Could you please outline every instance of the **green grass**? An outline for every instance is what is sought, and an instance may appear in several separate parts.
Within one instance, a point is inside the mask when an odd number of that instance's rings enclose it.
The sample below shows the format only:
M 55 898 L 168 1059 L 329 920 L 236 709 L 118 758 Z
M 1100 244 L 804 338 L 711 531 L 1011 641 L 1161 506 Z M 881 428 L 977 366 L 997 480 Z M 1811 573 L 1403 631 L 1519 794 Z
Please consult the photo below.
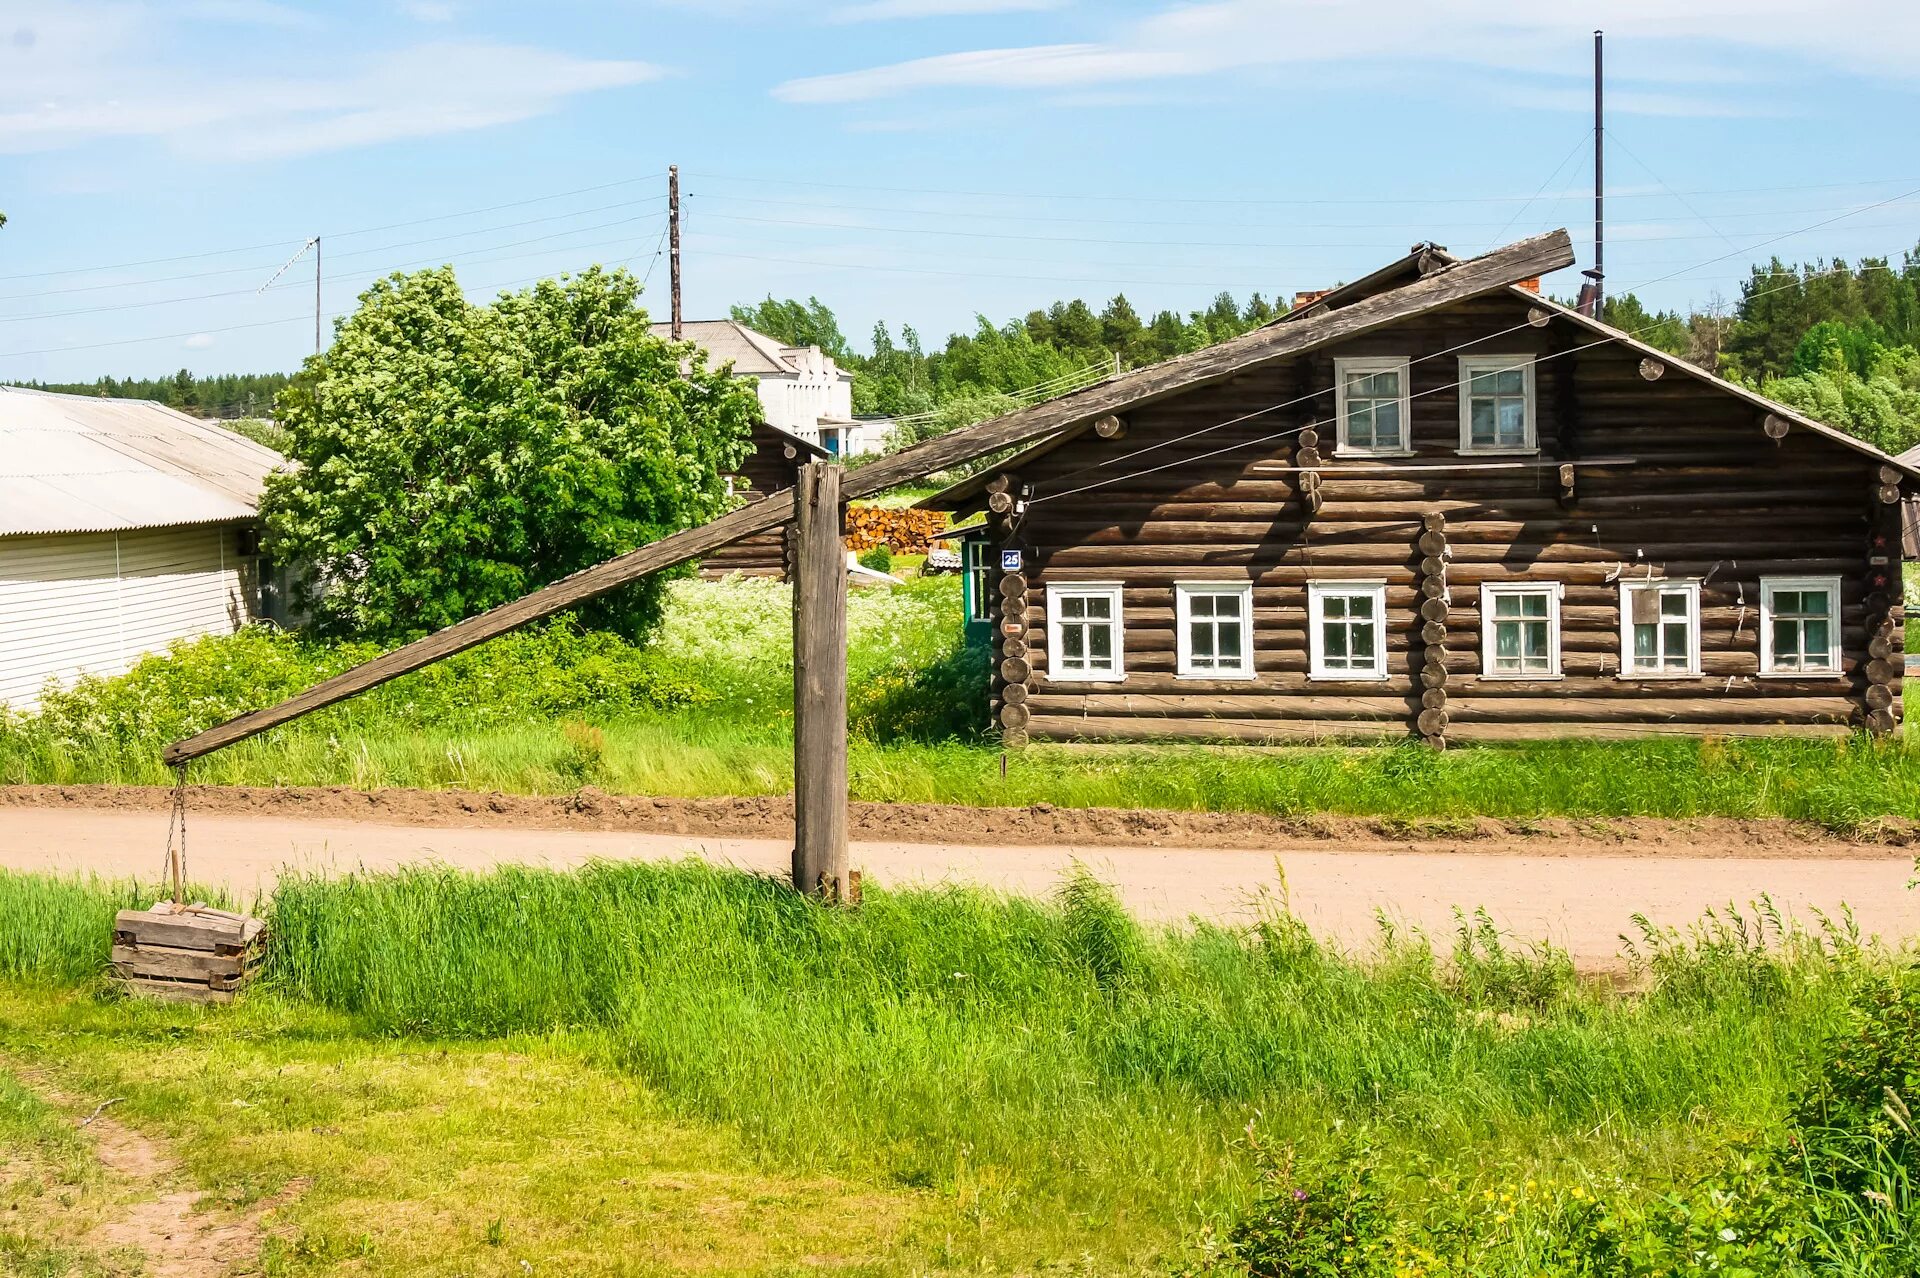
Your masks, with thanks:
M 1540 742 L 1431 752 L 1415 744 L 1364 747 L 1036 746 L 1007 756 L 977 733 L 984 710 L 984 655 L 960 645 L 958 580 L 948 576 L 855 595 L 849 620 L 853 794 L 867 800 L 1242 811 L 1292 817 L 1328 813 L 1408 819 L 1584 817 L 1785 817 L 1849 831 L 1882 816 L 1920 820 L 1920 748 L 1902 740 L 1686 739 Z M 647 650 L 559 629 L 503 640 L 195 764 L 194 779 L 219 784 L 447 787 L 556 795 L 594 784 L 612 792 L 691 797 L 782 794 L 791 791 L 790 594 L 777 582 L 674 582 L 664 623 Z M 0 721 L 0 783 L 169 782 L 158 752 L 172 738 L 282 696 L 339 666 L 352 652 L 252 634 L 203 642 L 52 700 L 42 715 Z
M 1384 939 L 1374 954 L 1349 957 L 1314 941 L 1277 903 L 1251 927 L 1144 928 L 1085 876 L 1042 903 L 969 890 L 873 891 L 859 910 L 823 910 L 769 880 L 689 862 L 466 874 L 436 868 L 334 879 L 286 877 L 266 907 L 275 944 L 264 989 L 233 1017 L 117 1003 L 0 1001 L 9 1048 L 59 1059 L 94 1093 L 136 1089 L 127 1118 L 169 1122 L 230 1197 L 260 1197 L 290 1174 L 322 1176 L 309 1223 L 320 1255 L 345 1264 L 368 1220 L 423 1221 L 421 1197 L 451 1174 L 463 1238 L 505 1213 L 557 1257 L 578 1246 L 579 1170 L 566 1123 L 528 1112 L 532 1141 L 512 1114 L 544 1093 L 576 1117 L 619 1078 L 636 1088 L 596 1128 L 620 1150 L 649 1122 L 669 1125 L 675 1147 L 793 1185 L 842 1186 L 812 1210 L 870 1197 L 899 1232 L 859 1244 L 869 1272 L 1022 1271 L 1077 1264 L 1097 1273 L 1164 1272 L 1247 1211 L 1261 1149 L 1290 1148 L 1309 1161 L 1364 1160 L 1402 1237 L 1444 1208 L 1483 1250 L 1473 1274 L 1604 1273 L 1533 1265 L 1501 1196 L 1539 1197 L 1527 1211 L 1572 1240 L 1573 1188 L 1600 1195 L 1623 1220 L 1665 1211 L 1663 1193 L 1695 1194 L 1778 1130 L 1827 1041 L 1848 1031 L 1855 992 L 1895 966 L 1845 933 L 1787 934 L 1769 913 L 1707 921 L 1693 938 L 1642 937 L 1646 992 L 1628 997 L 1577 982 L 1562 955 L 1520 946 L 1469 920 L 1437 957 L 1419 938 Z M 19 901 L 119 899 L 104 885 L 0 882 L 0 933 Z M 87 972 L 103 942 L 72 931 L 66 959 L 8 958 L 0 979 Z M 483 1118 L 465 1100 L 503 1069 L 529 1097 Z M 422 1254 L 387 1229 L 371 1244 L 383 1257 Z M 436 1141 L 457 1136 L 474 1166 L 462 1175 Z M 358 1158 L 379 1169 L 375 1186 L 346 1189 Z

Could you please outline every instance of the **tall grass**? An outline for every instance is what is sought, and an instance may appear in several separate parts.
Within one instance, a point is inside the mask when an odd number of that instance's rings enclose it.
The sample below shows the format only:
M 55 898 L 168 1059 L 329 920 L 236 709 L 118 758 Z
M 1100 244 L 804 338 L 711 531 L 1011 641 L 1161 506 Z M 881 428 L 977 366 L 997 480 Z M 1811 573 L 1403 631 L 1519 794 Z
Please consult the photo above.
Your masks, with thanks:
M 1761 1122 L 1779 1106 L 1807 1044 L 1837 1020 L 1845 995 L 1819 975 L 1833 954 L 1803 939 L 1762 959 L 1780 980 L 1663 980 L 1656 997 L 1624 1000 L 1578 986 L 1560 956 L 1515 949 L 1471 919 L 1442 963 L 1421 943 L 1396 942 L 1363 964 L 1324 947 L 1281 911 L 1250 928 L 1143 929 L 1094 881 L 1075 877 L 1048 903 L 965 890 L 873 892 L 857 911 L 822 911 L 774 882 L 691 863 L 593 866 L 572 874 L 512 868 L 478 876 L 447 870 L 282 881 L 273 903 L 274 983 L 287 993 L 356 1014 L 373 1032 L 470 1036 L 588 1027 L 607 1058 L 645 1077 L 691 1113 L 736 1125 L 783 1159 L 973 1195 L 991 1212 L 1074 1211 L 1164 1240 L 1185 1234 L 1244 1191 L 1238 1136 L 1249 1120 L 1307 1142 L 1326 1140 L 1335 1118 L 1377 1125 L 1400 1150 L 1501 1147 L 1552 1161 L 1573 1146 L 1664 1165 L 1702 1140 L 1701 1114 L 1719 1123 Z M 1702 951 L 1704 964 L 1731 971 L 1736 958 Z
M 63 878 L 0 869 L 0 978 L 73 984 L 91 979 L 106 969 L 114 916 L 119 909 L 150 906 L 156 897 L 130 881 Z

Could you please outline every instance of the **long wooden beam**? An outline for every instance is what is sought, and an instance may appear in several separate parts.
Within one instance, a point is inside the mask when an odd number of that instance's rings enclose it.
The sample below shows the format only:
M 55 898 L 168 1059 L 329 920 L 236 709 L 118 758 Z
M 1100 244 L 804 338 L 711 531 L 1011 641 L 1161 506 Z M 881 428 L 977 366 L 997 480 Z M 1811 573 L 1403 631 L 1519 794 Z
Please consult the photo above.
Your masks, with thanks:
M 842 499 L 855 500 L 1041 437 L 1102 415 L 1220 380 L 1254 365 L 1364 333 L 1400 319 L 1565 267 L 1575 260 L 1569 236 L 1560 230 L 1517 242 L 1405 286 L 1296 323 L 1261 328 L 1225 343 L 1107 379 L 1082 390 L 920 443 L 846 474 Z M 571 575 L 521 598 L 479 614 L 332 677 L 279 704 L 248 713 L 165 747 L 162 760 L 175 767 L 372 688 L 521 627 L 580 605 L 638 579 L 791 521 L 795 507 L 791 489 Z

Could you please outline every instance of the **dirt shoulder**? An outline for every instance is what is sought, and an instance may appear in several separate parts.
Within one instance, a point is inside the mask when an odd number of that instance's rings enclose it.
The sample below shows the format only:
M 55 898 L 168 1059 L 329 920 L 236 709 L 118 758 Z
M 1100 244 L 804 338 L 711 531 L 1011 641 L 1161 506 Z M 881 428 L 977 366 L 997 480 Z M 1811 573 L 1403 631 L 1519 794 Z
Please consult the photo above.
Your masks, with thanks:
M 1514 822 L 1487 818 L 1417 821 L 1320 815 L 1284 818 L 1252 813 L 1068 808 L 1046 804 L 1006 808 L 855 802 L 850 811 L 851 839 L 916 844 L 1210 848 L 1260 851 L 1278 846 L 1450 850 L 1480 854 L 1834 858 L 1908 858 L 1920 832 L 1913 822 L 1886 822 L 1871 830 L 1844 837 L 1813 824 L 1779 819 L 1545 818 Z M 446 828 L 621 831 L 717 838 L 791 838 L 793 804 L 786 796 L 696 799 L 611 795 L 590 788 L 569 796 L 538 796 L 446 790 L 194 786 L 189 791 L 189 812 Z M 0 786 L 0 808 L 165 812 L 172 797 L 167 788 L 107 785 Z

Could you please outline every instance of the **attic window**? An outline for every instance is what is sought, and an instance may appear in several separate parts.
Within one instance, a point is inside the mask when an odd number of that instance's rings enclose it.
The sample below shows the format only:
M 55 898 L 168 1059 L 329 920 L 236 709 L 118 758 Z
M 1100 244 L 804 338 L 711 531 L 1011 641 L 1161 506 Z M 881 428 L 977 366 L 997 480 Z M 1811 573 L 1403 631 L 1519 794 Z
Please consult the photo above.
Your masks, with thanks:
M 1338 451 L 1344 454 L 1401 456 L 1409 453 L 1409 362 L 1403 358 L 1391 357 L 1335 359 L 1336 410 L 1339 426 Z
M 1533 357 L 1522 355 L 1463 356 L 1460 360 L 1460 452 L 1537 452 Z

